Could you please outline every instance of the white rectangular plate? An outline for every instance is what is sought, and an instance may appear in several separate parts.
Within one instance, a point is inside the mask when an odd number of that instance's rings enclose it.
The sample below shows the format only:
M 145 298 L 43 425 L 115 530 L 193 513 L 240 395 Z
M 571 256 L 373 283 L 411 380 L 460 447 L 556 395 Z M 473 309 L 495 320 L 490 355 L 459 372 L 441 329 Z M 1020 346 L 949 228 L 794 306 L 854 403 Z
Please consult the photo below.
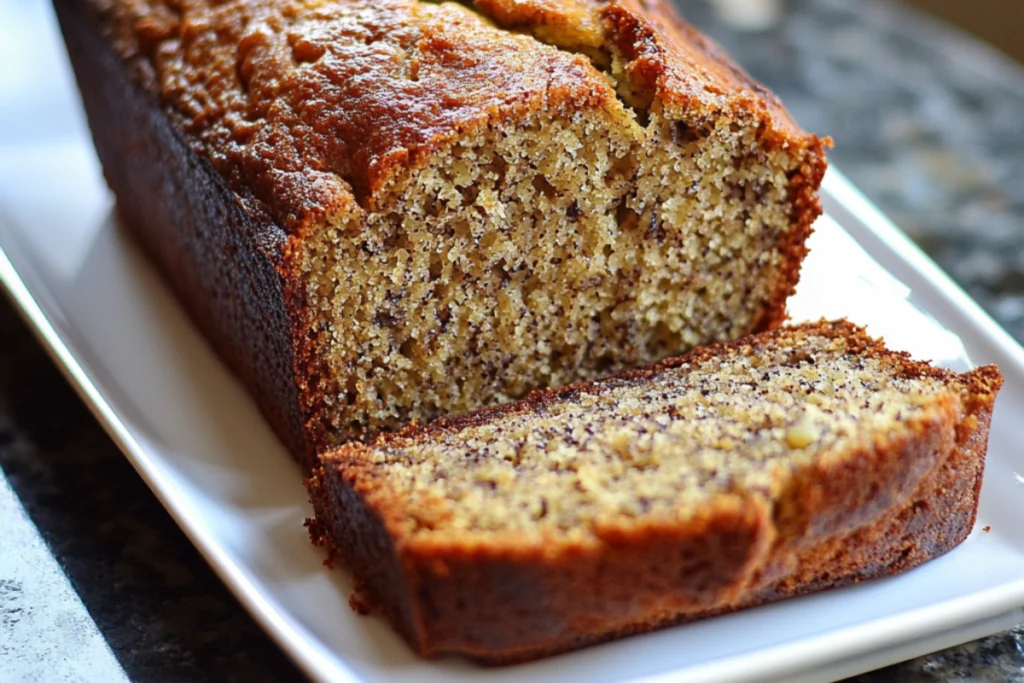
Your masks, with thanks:
M 826 181 L 827 218 L 820 220 L 793 313 L 796 318 L 846 315 L 916 355 L 962 369 L 968 361 L 999 364 L 1007 381 L 996 408 L 977 530 L 957 551 L 907 574 L 639 636 L 516 667 L 485 670 L 455 658 L 432 662 L 418 660 L 381 619 L 359 617 L 349 609 L 350 577 L 323 569 L 321 552 L 311 546 L 301 523 L 310 512 L 297 468 L 268 429 L 247 395 L 207 346 L 157 276 L 115 224 L 112 203 L 86 132 L 53 19 L 38 3 L 12 3 L 0 9 L 0 50 L 40 56 L 35 70 L 0 74 L 0 281 L 80 394 L 172 515 L 256 619 L 314 679 L 338 681 L 602 681 L 678 679 L 687 681 L 824 680 L 865 670 L 998 630 L 1021 618 L 1024 604 L 1024 434 L 1017 418 L 1024 413 L 1024 351 L 836 173 Z

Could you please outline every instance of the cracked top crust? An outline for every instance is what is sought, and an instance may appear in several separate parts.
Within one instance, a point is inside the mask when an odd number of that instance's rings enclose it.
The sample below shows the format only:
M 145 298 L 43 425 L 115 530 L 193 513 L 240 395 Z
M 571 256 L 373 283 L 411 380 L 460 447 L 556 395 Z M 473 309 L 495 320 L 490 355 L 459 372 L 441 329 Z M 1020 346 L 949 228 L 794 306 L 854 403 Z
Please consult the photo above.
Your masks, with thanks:
M 666 111 L 743 112 L 759 121 L 766 144 L 808 148 L 821 143 L 798 130 L 772 95 L 745 76 L 701 35 L 678 19 L 663 3 L 629 1 L 479 0 L 476 11 L 454 3 L 435 4 L 406 0 L 228 0 L 91 0 L 91 5 L 104 17 L 113 46 L 134 66 L 138 79 L 154 94 L 241 196 L 259 199 L 287 232 L 300 232 L 334 217 L 378 209 L 390 183 L 403 172 L 422 166 L 433 153 L 476 128 L 519 119 L 541 108 L 570 112 L 600 107 L 629 127 L 635 114 L 618 102 L 615 86 L 636 109 L 657 100 Z M 614 57 L 611 76 L 593 66 Z
M 671 113 L 696 109 L 709 113 L 744 109 L 755 114 L 778 140 L 790 135 L 798 145 L 802 139 L 814 139 L 795 124 L 773 93 L 758 83 L 731 61 L 720 47 L 681 18 L 669 0 L 474 0 L 475 6 L 503 26 L 532 33 L 544 42 L 590 55 L 598 63 L 616 58 L 623 63 L 616 79 L 629 81 L 632 89 L 649 90 L 649 97 L 657 97 Z
M 455 4 L 436 5 L 405 0 L 320 2 L 245 0 L 215 3 L 204 0 L 130 0 L 99 5 L 109 15 L 113 41 L 123 56 L 137 61 L 139 73 L 237 190 L 251 189 L 286 230 L 293 231 L 329 215 L 373 207 L 378 193 L 398 172 L 422 164 L 431 152 L 478 126 L 518 117 L 536 108 L 584 108 L 606 105 L 622 110 L 607 82 L 584 57 L 541 44 L 530 37 L 498 29 L 472 11 Z

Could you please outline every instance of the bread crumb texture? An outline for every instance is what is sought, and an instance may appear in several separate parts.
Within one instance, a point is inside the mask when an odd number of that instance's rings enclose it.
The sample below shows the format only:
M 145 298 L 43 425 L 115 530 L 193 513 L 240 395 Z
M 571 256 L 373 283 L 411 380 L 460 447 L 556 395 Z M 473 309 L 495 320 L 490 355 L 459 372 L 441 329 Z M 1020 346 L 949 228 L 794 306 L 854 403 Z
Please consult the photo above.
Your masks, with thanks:
M 809 334 L 787 343 L 736 345 L 731 353 L 697 355 L 660 370 L 564 390 L 560 398 L 528 399 L 504 411 L 491 411 L 423 430 L 381 438 L 374 447 L 353 446 L 324 457 L 325 466 L 363 471 L 383 485 L 397 515 L 413 521 L 402 537 L 462 537 L 512 531 L 551 537 L 587 538 L 600 523 L 642 518 L 684 522 L 719 494 L 741 491 L 777 501 L 793 473 L 809 466 L 839 463 L 895 435 L 916 431 L 950 417 L 950 406 L 961 406 L 962 387 L 946 373 L 907 361 L 901 354 L 862 353 L 864 338 Z

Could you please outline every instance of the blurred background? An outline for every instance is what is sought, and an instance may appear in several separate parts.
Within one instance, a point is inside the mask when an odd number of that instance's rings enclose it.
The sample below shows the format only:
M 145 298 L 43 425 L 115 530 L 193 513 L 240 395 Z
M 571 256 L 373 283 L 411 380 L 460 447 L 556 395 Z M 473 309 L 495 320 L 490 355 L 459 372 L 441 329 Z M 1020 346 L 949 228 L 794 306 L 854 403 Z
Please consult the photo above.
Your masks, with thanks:
M 1018 60 L 1024 61 L 1024 0 L 975 0 L 969 3 L 962 0 L 895 0 L 901 1 L 930 15 L 947 21 L 972 34 Z M 785 0 L 712 0 L 721 19 L 737 28 L 759 29 L 766 28 L 782 19 Z
M 975 0 L 969 3 L 962 0 L 904 0 L 909 4 L 927 12 L 946 19 L 997 47 L 1016 59 L 1024 62 L 1024 2 L 1020 0 Z

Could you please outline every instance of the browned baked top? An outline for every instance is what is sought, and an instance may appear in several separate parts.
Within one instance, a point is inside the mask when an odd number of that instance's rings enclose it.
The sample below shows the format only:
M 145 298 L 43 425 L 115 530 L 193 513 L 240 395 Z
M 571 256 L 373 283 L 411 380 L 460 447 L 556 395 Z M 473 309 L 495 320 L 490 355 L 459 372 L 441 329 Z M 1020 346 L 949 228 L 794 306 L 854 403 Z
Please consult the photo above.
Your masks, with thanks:
M 636 102 L 641 106 L 656 97 L 669 109 L 704 111 L 709 114 L 740 110 L 757 112 L 769 131 L 780 139 L 793 135 L 795 145 L 807 136 L 793 121 L 774 94 L 755 81 L 732 61 L 721 48 L 679 16 L 670 0 L 474 0 L 474 6 L 504 26 L 531 31 L 541 40 L 593 56 L 598 63 L 616 60 L 622 63 L 614 71 L 618 79 L 627 81 L 631 91 L 644 94 Z
M 554 27 L 563 32 L 534 31 L 540 39 L 566 45 L 566 50 L 546 45 L 531 37 L 498 28 L 477 13 L 454 3 L 437 4 L 410 0 L 228 0 L 88 0 L 105 18 L 114 47 L 135 65 L 144 84 L 157 94 L 239 193 L 258 197 L 289 232 L 337 213 L 377 208 L 391 178 L 426 162 L 431 153 L 473 129 L 545 108 L 556 110 L 616 105 L 614 85 L 635 108 L 649 106 L 655 94 L 666 109 L 705 112 L 711 116 L 743 111 L 760 119 L 766 143 L 821 150 L 818 139 L 800 132 L 771 95 L 748 78 L 703 37 L 680 20 L 662 3 L 650 3 L 648 12 L 632 1 L 601 3 L 541 0 L 521 2 L 480 1 L 479 10 L 512 27 Z M 573 48 L 586 50 L 599 63 L 612 52 L 616 55 L 610 79 Z
M 342 210 L 352 202 L 373 204 L 373 196 L 395 172 L 421 162 L 434 148 L 482 123 L 516 115 L 517 110 L 568 105 L 583 106 L 589 98 L 614 98 L 606 83 L 584 58 L 541 45 L 531 38 L 496 29 L 464 7 L 397 0 L 313 2 L 242 0 L 220 3 L 198 0 L 126 0 L 96 5 L 110 15 L 114 42 L 124 56 L 144 58 L 143 70 L 151 72 L 150 84 L 176 115 L 183 128 L 201 140 L 205 151 L 238 188 L 251 188 L 287 230 Z

